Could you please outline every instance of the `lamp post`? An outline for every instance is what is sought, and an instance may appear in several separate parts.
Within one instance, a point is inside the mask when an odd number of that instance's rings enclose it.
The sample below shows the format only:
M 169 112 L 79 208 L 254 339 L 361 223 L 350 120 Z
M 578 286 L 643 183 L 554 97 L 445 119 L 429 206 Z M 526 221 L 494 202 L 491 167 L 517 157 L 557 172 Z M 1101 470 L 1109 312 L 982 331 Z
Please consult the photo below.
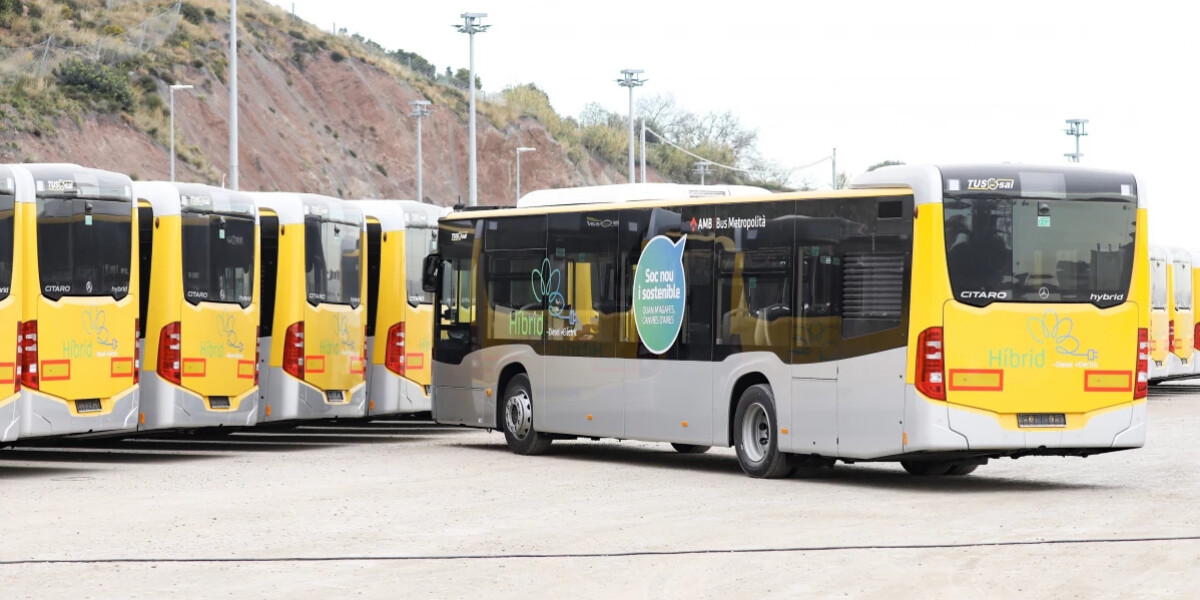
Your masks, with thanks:
M 424 202 L 423 188 L 422 141 L 422 120 L 430 116 L 431 111 L 428 107 L 431 103 L 426 100 L 414 100 L 408 102 L 413 109 L 409 116 L 417 119 L 417 198 L 418 202 Z
M 522 194 L 520 191 L 521 187 L 521 155 L 526 152 L 536 152 L 536 148 L 526 147 L 518 147 L 516 150 L 516 198 L 518 202 Z
M 465 12 L 460 15 L 463 20 L 463 25 L 454 25 L 458 32 L 469 34 L 470 44 L 469 73 L 469 149 L 469 206 L 477 206 L 477 178 L 476 155 L 476 115 L 474 55 L 474 34 L 486 32 L 490 26 L 481 24 L 481 19 L 487 16 L 487 13 L 477 13 Z
M 623 69 L 621 72 L 624 78 L 616 80 L 619 85 L 629 89 L 629 155 L 628 178 L 629 183 L 635 183 L 635 143 L 633 117 L 634 112 L 633 101 L 633 89 L 644 84 L 646 80 L 640 79 L 640 75 L 645 71 L 641 69 Z
M 176 169 L 175 164 L 176 160 L 175 139 L 175 109 L 174 96 L 176 90 L 188 90 L 193 89 L 193 85 L 185 85 L 178 84 L 169 86 L 170 128 L 170 182 L 176 182 Z
M 231 190 L 239 190 L 238 139 L 238 68 L 237 56 L 238 38 L 237 0 L 231 0 L 231 10 L 230 53 L 229 59 L 230 71 L 229 87 L 230 101 L 230 114 L 229 121 L 230 135 L 229 160 L 230 164 L 229 183 Z

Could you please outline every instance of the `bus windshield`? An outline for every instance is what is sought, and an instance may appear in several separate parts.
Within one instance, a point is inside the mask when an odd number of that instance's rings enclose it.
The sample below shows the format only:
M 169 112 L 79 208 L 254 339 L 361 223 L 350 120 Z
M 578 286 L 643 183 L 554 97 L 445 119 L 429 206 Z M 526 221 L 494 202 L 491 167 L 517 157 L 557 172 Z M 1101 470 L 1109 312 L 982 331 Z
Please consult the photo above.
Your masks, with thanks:
M 360 226 L 327 220 L 308 215 L 305 220 L 306 285 L 308 301 L 314 306 L 321 303 L 342 304 L 358 307 L 360 301 L 361 287 L 360 283 L 362 250 Z
M 65 296 L 111 296 L 117 299 L 124 298 L 129 292 L 131 268 L 132 208 L 128 202 L 77 198 L 38 198 L 37 229 L 39 270 L 43 296 L 55 301 Z
M 182 219 L 182 253 L 185 297 L 188 302 L 194 305 L 204 302 L 228 303 L 249 306 L 253 294 L 255 225 L 252 219 L 211 214 L 184 212 Z
M 407 284 L 406 283 L 408 302 L 414 306 L 421 304 L 433 304 L 433 294 L 424 292 L 422 288 L 422 280 L 423 259 L 436 250 L 436 229 L 420 227 L 411 227 L 406 231 L 405 242 L 405 268 Z
M 1120 199 L 1072 200 L 975 196 L 945 199 L 945 234 L 949 275 L 955 296 L 964 303 L 981 306 L 995 301 L 1092 303 L 1104 307 L 1124 303 L 1132 277 L 1137 201 Z

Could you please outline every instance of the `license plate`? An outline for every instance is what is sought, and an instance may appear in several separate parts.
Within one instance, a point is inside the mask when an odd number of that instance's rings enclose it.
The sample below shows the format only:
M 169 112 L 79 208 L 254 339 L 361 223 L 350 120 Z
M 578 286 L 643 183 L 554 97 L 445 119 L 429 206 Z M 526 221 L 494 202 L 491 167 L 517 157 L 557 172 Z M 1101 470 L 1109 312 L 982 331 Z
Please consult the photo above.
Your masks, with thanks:
M 98 399 L 86 399 L 75 401 L 77 413 L 87 413 L 102 412 L 102 402 Z
M 228 409 L 232 406 L 229 397 L 225 396 L 215 396 L 210 398 L 210 408 L 215 409 Z
M 1060 428 L 1066 426 L 1066 421 L 1065 414 L 1059 413 L 1029 413 L 1027 414 L 1018 414 L 1018 426 L 1022 428 Z
M 332 403 L 340 403 L 344 402 L 344 391 L 327 391 L 327 402 Z

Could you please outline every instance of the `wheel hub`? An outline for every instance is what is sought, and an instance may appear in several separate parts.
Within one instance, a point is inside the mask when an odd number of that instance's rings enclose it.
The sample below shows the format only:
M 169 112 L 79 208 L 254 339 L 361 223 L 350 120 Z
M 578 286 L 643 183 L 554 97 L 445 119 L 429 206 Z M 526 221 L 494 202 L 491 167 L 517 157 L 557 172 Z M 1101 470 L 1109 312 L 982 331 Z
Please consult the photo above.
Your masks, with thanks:
M 506 402 L 505 413 L 506 427 L 511 434 L 518 439 L 523 440 L 529 433 L 532 427 L 532 413 L 531 400 L 526 390 L 518 390 L 514 395 L 510 396 Z
M 749 459 L 754 462 L 762 462 L 769 451 L 772 431 L 769 417 L 761 404 L 756 403 L 749 406 L 743 418 L 742 427 L 742 438 L 744 451 Z

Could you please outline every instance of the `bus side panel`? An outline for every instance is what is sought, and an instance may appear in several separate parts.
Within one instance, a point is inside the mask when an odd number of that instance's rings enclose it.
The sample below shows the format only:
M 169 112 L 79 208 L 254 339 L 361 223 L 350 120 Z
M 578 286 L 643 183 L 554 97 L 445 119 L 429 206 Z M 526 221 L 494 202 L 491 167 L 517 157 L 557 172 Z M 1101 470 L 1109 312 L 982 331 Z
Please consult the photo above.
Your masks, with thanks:
M 546 365 L 545 390 L 546 399 L 540 411 L 535 411 L 535 419 L 540 417 L 549 431 L 576 435 L 602 437 L 622 437 L 625 433 L 625 413 L 627 398 L 625 379 L 625 367 L 622 359 L 607 358 L 549 356 L 543 359 Z
M 712 444 L 713 430 L 714 364 L 705 361 L 626 359 L 624 385 L 624 435 L 633 439 L 707 445 Z M 790 397 L 790 390 L 772 390 L 780 398 Z M 786 378 L 779 378 L 779 384 L 785 385 Z M 777 418 L 782 418 L 778 414 L 782 409 L 777 406 Z
M 25 254 L 22 245 L 20 213 L 30 209 L 28 204 L 14 202 L 13 228 L 12 269 L 7 297 L 0 302 L 0 442 L 12 442 L 18 437 L 20 426 L 20 418 L 19 401 L 20 397 L 17 348 L 17 323 L 22 320 L 23 267 Z
M 300 417 L 301 390 L 305 388 L 300 381 L 283 370 L 283 358 L 286 333 L 289 326 L 303 321 L 305 301 L 304 224 L 291 224 L 279 226 L 274 307 L 274 314 L 271 336 L 260 339 L 263 361 L 267 368 L 260 371 L 260 390 L 259 422 L 294 419 Z

